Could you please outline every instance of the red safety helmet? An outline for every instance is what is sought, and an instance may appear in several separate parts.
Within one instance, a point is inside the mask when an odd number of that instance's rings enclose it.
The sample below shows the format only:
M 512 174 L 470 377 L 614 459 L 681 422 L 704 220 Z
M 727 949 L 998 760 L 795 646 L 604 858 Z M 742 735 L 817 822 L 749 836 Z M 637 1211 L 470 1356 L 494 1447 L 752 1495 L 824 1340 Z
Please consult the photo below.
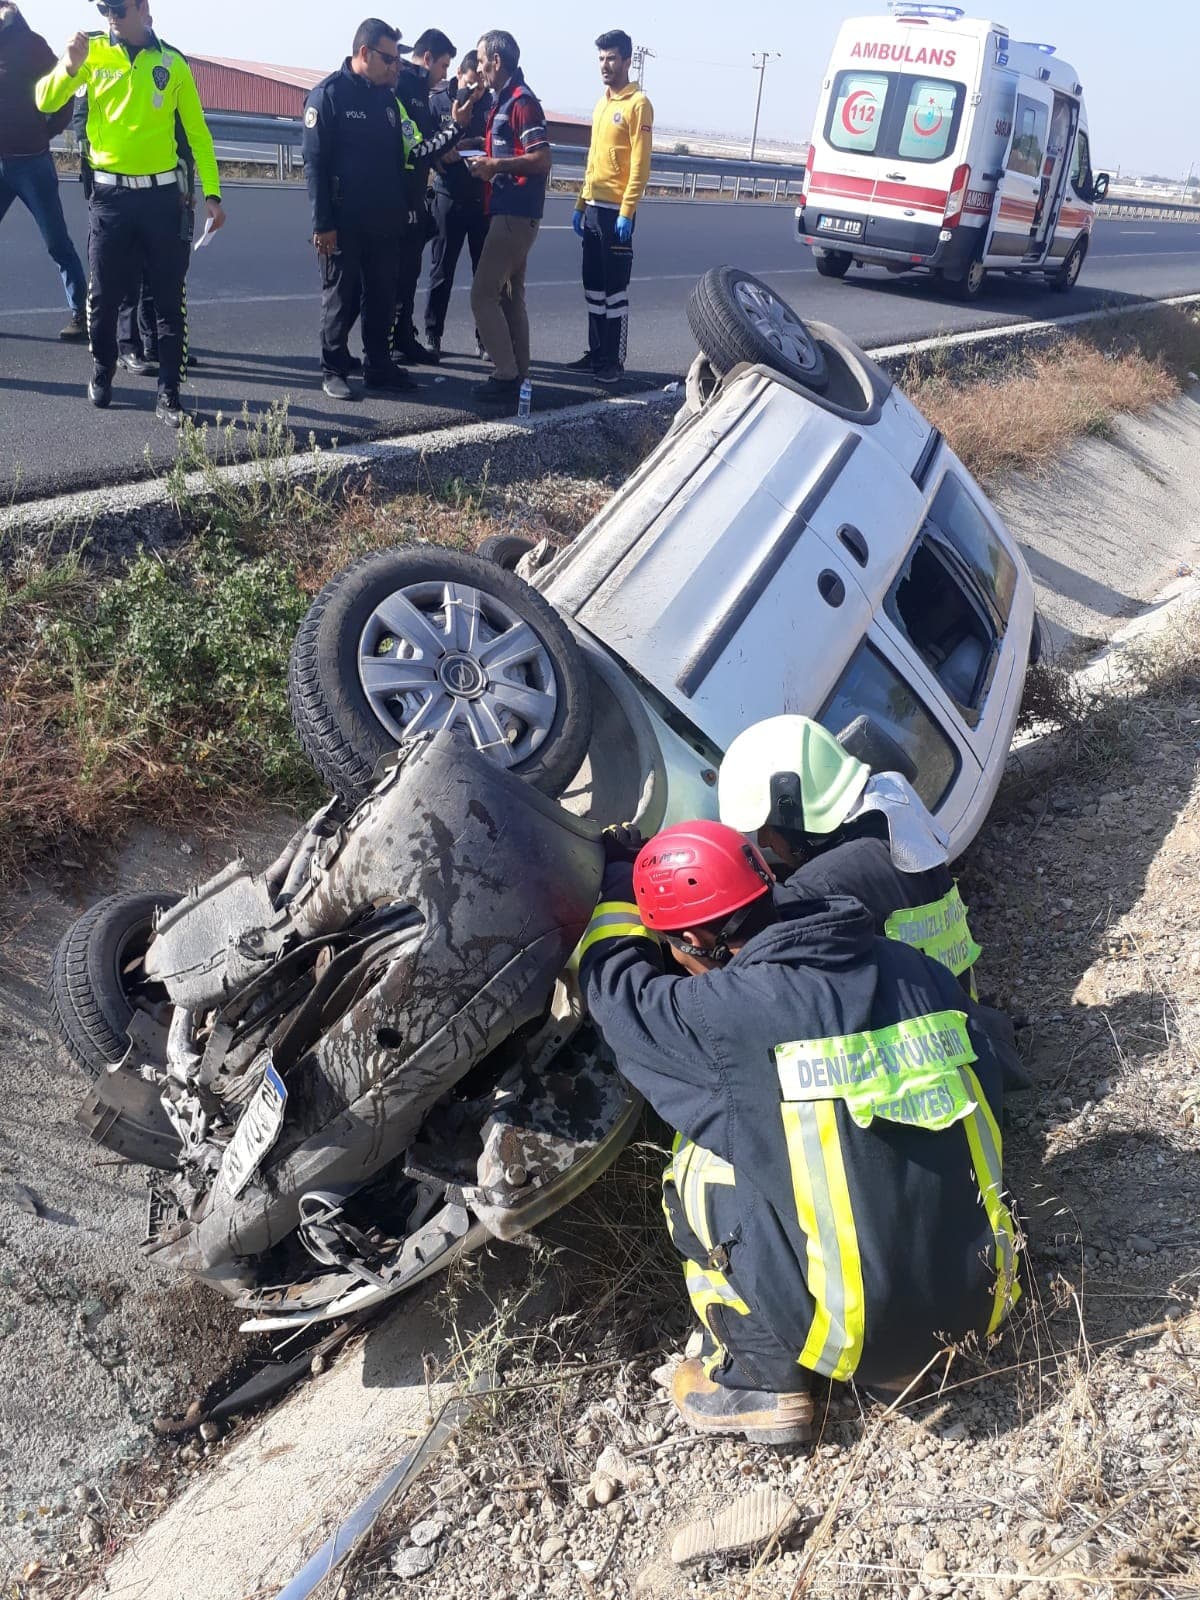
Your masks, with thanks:
M 725 920 L 769 891 L 774 880 L 762 853 L 739 833 L 717 821 L 699 820 L 668 827 L 643 847 L 636 860 L 633 875 L 634 896 L 645 927 L 663 933 L 680 932 Z

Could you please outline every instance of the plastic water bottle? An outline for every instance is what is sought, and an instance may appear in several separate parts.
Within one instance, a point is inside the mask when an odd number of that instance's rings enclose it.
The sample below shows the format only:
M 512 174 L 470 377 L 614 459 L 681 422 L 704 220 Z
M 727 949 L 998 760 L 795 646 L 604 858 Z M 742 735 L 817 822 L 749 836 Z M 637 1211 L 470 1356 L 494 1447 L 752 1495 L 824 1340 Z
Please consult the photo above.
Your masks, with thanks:
M 520 385 L 517 413 L 518 418 L 526 418 L 530 417 L 533 386 L 530 378 L 526 377 Z

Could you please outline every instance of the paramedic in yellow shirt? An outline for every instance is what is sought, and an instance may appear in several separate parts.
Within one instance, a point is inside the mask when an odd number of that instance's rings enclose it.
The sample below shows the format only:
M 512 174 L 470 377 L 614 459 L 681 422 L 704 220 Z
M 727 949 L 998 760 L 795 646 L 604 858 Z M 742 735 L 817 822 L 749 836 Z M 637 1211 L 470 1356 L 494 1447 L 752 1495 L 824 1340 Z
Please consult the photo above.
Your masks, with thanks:
M 632 269 L 632 238 L 636 211 L 650 174 L 653 119 L 653 107 L 637 83 L 629 80 L 633 45 L 628 32 L 616 30 L 602 34 L 596 41 L 605 92 L 595 109 L 585 178 L 573 218 L 573 227 L 583 242 L 582 276 L 588 313 L 588 351 L 571 368 L 591 372 L 599 383 L 614 384 L 623 376 L 627 345 L 628 291 Z

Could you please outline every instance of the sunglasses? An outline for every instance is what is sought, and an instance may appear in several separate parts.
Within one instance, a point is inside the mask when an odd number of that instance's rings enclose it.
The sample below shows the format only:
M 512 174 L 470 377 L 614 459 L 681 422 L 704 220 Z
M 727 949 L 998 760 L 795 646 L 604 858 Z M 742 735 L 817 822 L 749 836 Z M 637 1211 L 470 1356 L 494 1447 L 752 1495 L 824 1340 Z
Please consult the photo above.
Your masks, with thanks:
M 395 65 L 400 59 L 399 54 L 374 47 L 369 47 L 372 53 L 380 57 L 389 66 Z
M 125 16 L 129 6 L 125 3 L 104 3 L 104 0 L 98 0 L 97 9 L 102 16 L 121 21 Z

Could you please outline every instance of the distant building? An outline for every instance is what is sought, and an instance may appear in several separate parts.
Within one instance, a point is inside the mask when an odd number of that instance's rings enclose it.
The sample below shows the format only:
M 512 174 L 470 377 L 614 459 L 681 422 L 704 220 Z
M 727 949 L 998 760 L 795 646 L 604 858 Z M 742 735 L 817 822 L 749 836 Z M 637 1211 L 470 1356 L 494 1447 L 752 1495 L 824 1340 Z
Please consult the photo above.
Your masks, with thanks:
M 327 70 L 286 67 L 222 58 L 188 55 L 203 106 L 209 111 L 297 119 L 302 116 L 307 95 L 327 74 Z M 548 131 L 552 143 L 586 148 L 590 139 L 590 119 L 547 112 Z

